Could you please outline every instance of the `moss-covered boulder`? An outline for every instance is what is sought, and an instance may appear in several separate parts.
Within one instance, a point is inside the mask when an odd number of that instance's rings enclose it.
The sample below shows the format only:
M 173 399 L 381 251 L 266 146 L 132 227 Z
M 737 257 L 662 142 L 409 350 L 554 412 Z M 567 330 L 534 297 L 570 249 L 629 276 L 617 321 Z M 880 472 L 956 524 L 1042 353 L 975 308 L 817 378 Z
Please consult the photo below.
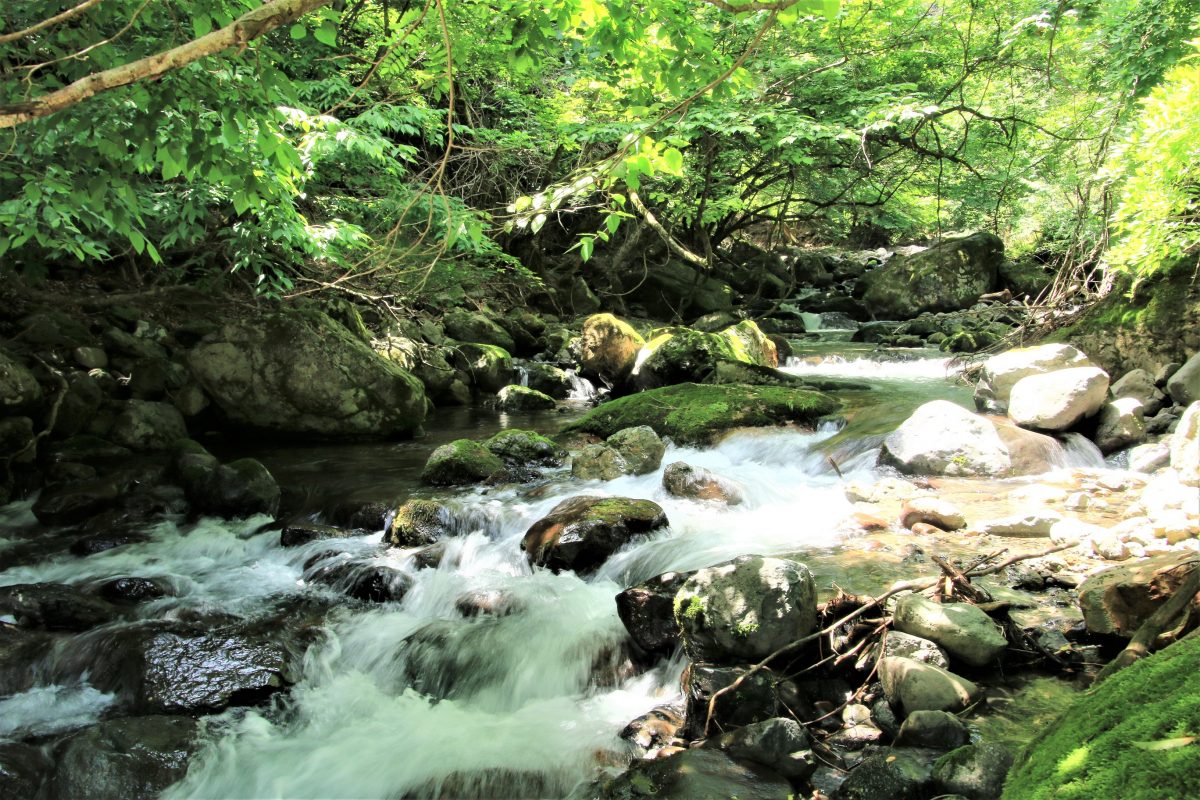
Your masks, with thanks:
M 607 437 L 624 428 L 647 424 L 661 436 L 670 438 L 677 444 L 708 444 L 734 428 L 773 426 L 791 422 L 808 425 L 837 408 L 837 401 L 818 392 L 782 387 L 734 385 L 713 386 L 685 383 L 648 391 L 611 401 L 593 409 L 566 429 L 564 433 L 587 433 Z
M 1200 727 L 1200 689 L 1195 678 L 1200 670 L 1200 638 L 1191 636 L 1121 671 L 1081 697 L 1056 720 L 1036 736 L 1010 772 L 1002 795 L 1007 800 L 1090 800 L 1094 798 L 1121 798 L 1125 800 L 1152 800 L 1194 797 L 1200 768 L 1200 748 L 1193 740 Z
M 503 387 L 498 393 L 496 403 L 499 409 L 507 411 L 529 411 L 553 409 L 556 405 L 556 401 L 551 397 L 535 389 L 514 384 Z
M 718 333 L 706 333 L 687 328 L 677 328 L 659 332 L 645 347 L 651 353 L 635 368 L 634 381 L 639 388 L 650 388 L 678 383 L 706 381 L 722 363 L 732 363 L 774 368 L 779 363 L 775 346 L 753 321 L 745 320 Z
M 205 338 L 187 357 L 193 375 L 224 416 L 234 423 L 260 431 L 297 436 L 335 437 L 350 436 L 384 437 L 408 434 L 423 421 L 427 403 L 421 382 L 399 366 L 385 359 L 335 321 L 322 313 L 289 311 L 257 320 L 234 323 Z
M 597 568 L 611 555 L 634 538 L 666 526 L 668 522 L 662 508 L 652 501 L 615 497 L 577 496 L 556 505 L 547 516 L 536 522 L 526 532 L 521 547 L 532 563 L 548 567 L 556 571 L 569 570 L 583 572 Z
M 24 365 L 4 351 L 0 349 L 0 413 L 9 414 L 34 408 L 42 398 L 42 390 L 36 378 Z
M 527 364 L 525 368 L 529 387 L 553 398 L 561 400 L 569 397 L 574 387 L 571 375 L 564 370 L 551 364 L 538 362 Z
M 421 474 L 422 481 L 428 484 L 445 486 L 477 483 L 503 475 L 506 465 L 494 454 L 483 445 L 472 440 L 459 439 L 439 447 L 432 452 Z
M 642 270 L 639 259 L 637 269 L 632 269 L 621 278 L 624 291 L 638 290 L 632 300 L 641 306 L 650 317 L 661 319 L 670 319 L 680 315 L 687 320 L 718 311 L 725 311 L 733 308 L 733 291 L 729 284 L 714 277 L 697 274 L 697 270 L 682 261 L 672 260 L 662 265 L 657 265 L 647 273 Z
M 666 445 L 650 426 L 637 426 L 619 431 L 607 438 L 607 445 L 617 451 L 626 463 L 629 474 L 638 475 L 648 474 L 658 469 L 666 449 Z
M 610 384 L 621 384 L 628 378 L 635 364 L 638 353 L 645 345 L 645 340 L 632 326 L 611 314 L 594 314 L 584 322 L 581 338 L 581 363 L 585 371 Z
M 856 291 L 861 293 L 863 303 L 880 319 L 910 319 L 925 311 L 949 311 L 967 308 L 974 304 L 982 294 L 993 291 L 997 287 L 999 269 L 1004 259 L 1004 246 L 999 238 L 989 232 L 978 232 L 967 236 L 946 241 L 936 246 L 910 256 L 894 256 L 883 266 L 866 274 L 860 281 Z
M 455 365 L 469 373 L 473 384 L 481 392 L 495 393 L 511 383 L 514 375 L 512 359 L 508 351 L 498 346 L 481 343 L 466 343 L 458 346 L 455 351 Z
M 765 367 L 777 367 L 779 363 L 777 350 L 773 341 L 751 320 L 744 320 L 725 329 L 722 334 L 739 354 L 739 361 Z
M 484 314 L 460 309 L 455 309 L 448 312 L 443 319 L 445 330 L 449 336 L 459 341 L 495 345 L 511 353 L 515 348 L 514 339 L 504 328 Z
M 431 544 L 451 533 L 449 512 L 442 504 L 426 499 L 410 499 L 398 508 L 387 533 L 386 541 L 393 546 L 406 548 L 423 546 Z
M 484 445 L 488 450 L 500 458 L 510 467 L 527 467 L 532 465 L 549 466 L 561 466 L 566 456 L 566 451 L 550 439 L 533 431 L 514 428 L 501 431 L 487 440 Z

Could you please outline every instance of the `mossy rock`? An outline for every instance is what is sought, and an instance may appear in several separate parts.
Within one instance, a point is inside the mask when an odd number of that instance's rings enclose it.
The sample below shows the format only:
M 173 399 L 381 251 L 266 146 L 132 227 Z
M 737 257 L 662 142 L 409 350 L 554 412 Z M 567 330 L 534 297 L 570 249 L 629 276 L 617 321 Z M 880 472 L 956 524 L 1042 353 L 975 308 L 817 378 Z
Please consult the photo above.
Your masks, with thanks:
M 467 371 L 478 390 L 486 392 L 497 392 L 511 383 L 514 374 L 512 358 L 508 351 L 501 347 L 484 343 L 466 343 L 458 346 L 455 352 L 456 365 Z
M 484 444 L 487 449 L 510 466 L 527 466 L 534 464 L 545 466 L 561 466 L 566 456 L 566 451 L 550 439 L 533 431 L 513 428 L 499 432 L 487 440 Z
M 734 428 L 774 426 L 790 422 L 813 426 L 817 419 L 836 410 L 838 403 L 833 399 L 818 392 L 783 387 L 736 385 L 704 385 L 685 383 L 644 392 L 608 402 L 592 410 L 565 430 L 564 434 L 581 432 L 607 437 L 624 428 L 647 425 L 661 436 L 670 438 L 677 444 L 711 444 L 722 434 Z
M 556 401 L 551 397 L 535 389 L 515 384 L 511 384 L 503 388 L 498 392 L 497 401 L 497 408 L 508 411 L 529 411 L 553 409 L 556 405 Z
M 431 454 L 422 472 L 421 478 L 426 484 L 447 486 L 477 483 L 502 475 L 506 469 L 502 460 L 480 443 L 466 439 L 459 439 L 439 447 Z
M 1195 797 L 1196 776 L 1200 774 L 1200 747 L 1191 739 L 1200 733 L 1200 690 L 1195 677 L 1200 668 L 1200 637 L 1192 636 L 1120 672 L 1085 694 L 1033 740 L 1008 776 L 1003 796 L 1005 800 L 1087 800 L 1094 798 L 1121 798 L 1125 800 L 1156 800 Z
M 446 333 L 453 338 L 463 342 L 483 343 L 497 346 L 511 353 L 515 348 L 514 338 L 496 322 L 484 314 L 460 309 L 453 309 L 444 316 L 443 321 Z
M 408 548 L 432 544 L 440 538 L 450 535 L 449 514 L 442 504 L 426 499 L 410 499 L 398 509 L 388 531 L 387 540 L 392 546 Z
M 571 570 L 581 573 L 598 567 L 611 555 L 636 537 L 665 527 L 668 523 L 662 508 L 653 501 L 618 497 L 584 496 L 570 498 L 556 505 L 547 516 L 534 523 L 525 534 L 520 546 L 532 563 L 548 567 L 554 571 Z

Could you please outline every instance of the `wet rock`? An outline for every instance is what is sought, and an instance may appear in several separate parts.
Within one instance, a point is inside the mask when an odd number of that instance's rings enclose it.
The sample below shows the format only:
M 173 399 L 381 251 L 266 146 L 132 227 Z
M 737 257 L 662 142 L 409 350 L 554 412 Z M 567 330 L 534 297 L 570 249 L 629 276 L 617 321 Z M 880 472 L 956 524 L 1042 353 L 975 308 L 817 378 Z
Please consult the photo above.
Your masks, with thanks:
M 882 656 L 891 656 L 902 657 L 933 665 L 943 669 L 949 669 L 949 660 L 945 651 L 934 642 L 924 638 L 897 630 L 889 631 L 884 639 Z
M 938 400 L 922 405 L 884 441 L 879 460 L 909 475 L 984 476 L 1005 477 L 1044 473 L 1054 468 L 1061 447 L 1050 437 L 1003 424 L 972 413 L 951 402 Z
M 680 632 L 674 617 L 674 597 L 688 577 L 688 573 L 670 572 L 655 577 L 623 591 L 616 596 L 616 602 L 618 614 L 634 642 L 647 653 L 659 655 L 670 655 L 680 643 Z
M 566 451 L 546 437 L 529 430 L 511 428 L 499 432 L 484 442 L 486 448 L 501 459 L 510 468 L 528 468 L 533 465 L 555 467 L 563 465 L 566 455 Z
M 571 466 L 572 476 L 580 480 L 612 480 L 626 474 L 629 469 L 628 465 L 617 449 L 601 444 L 592 444 L 584 447 L 573 456 Z
M 1166 384 L 1166 389 L 1172 400 L 1178 405 L 1186 406 L 1200 399 L 1200 351 L 1193 355 L 1171 375 Z
M 1130 638 L 1152 613 L 1169 598 L 1192 570 L 1200 567 L 1200 556 L 1194 553 L 1176 552 L 1132 561 L 1097 572 L 1088 577 L 1079 588 L 1078 599 L 1088 631 L 1099 634 L 1114 634 Z
M 117 416 L 110 434 L 116 443 L 135 451 L 162 450 L 170 448 L 176 441 L 187 438 L 187 431 L 182 415 L 173 405 L 142 400 L 129 400 Z
M 515 350 L 515 343 L 512 336 L 494 321 L 484 314 L 454 308 L 443 317 L 443 324 L 447 335 L 461 342 L 480 343 L 497 346 L 510 353 Z
M 1076 367 L 1023 378 L 1014 385 L 1011 393 L 1008 414 L 1013 421 L 1024 427 L 1055 431 L 1067 430 L 1082 419 L 1094 415 L 1102 406 L 1107 395 L 1109 380 L 1107 373 L 1097 367 Z
M 916 592 L 900 598 L 894 612 L 894 626 L 898 631 L 927 639 L 946 649 L 954 657 L 972 666 L 981 667 L 993 663 L 1007 647 L 1007 641 L 998 625 L 984 612 L 970 603 L 934 603 Z
M 497 407 L 506 411 L 530 411 L 552 409 L 556 407 L 556 401 L 551 397 L 535 389 L 514 384 L 504 387 L 497 393 Z
M 1098 448 L 1106 455 L 1141 441 L 1146 437 L 1142 402 L 1134 397 L 1118 399 L 1103 406 L 1099 414 L 1097 429 L 1093 439 Z
M 505 464 L 483 445 L 468 439 L 459 439 L 439 447 L 433 451 L 426 463 L 421 476 L 422 481 L 428 484 L 442 486 L 478 483 L 498 476 L 505 471 Z
M 305 568 L 304 577 L 305 582 L 324 585 L 351 598 L 374 603 L 397 602 L 403 598 L 411 583 L 410 577 L 399 570 L 385 565 L 354 559 L 349 553 L 334 553 L 325 558 L 317 560 Z M 439 550 L 438 561 L 442 557 Z
M 947 501 L 932 497 L 918 497 L 910 500 L 903 505 L 900 512 L 900 525 L 906 528 L 912 528 L 914 524 L 923 522 L 934 526 L 944 531 L 951 531 L 958 530 L 966 526 L 966 520 L 961 510 Z
M 443 505 L 434 501 L 423 499 L 409 499 L 397 510 L 387 534 L 386 540 L 391 546 L 404 548 L 417 547 L 432 544 L 442 538 L 452 535 L 449 510 Z
M 645 344 L 645 340 L 630 325 L 610 314 L 598 314 L 590 317 L 584 322 L 581 339 L 581 362 L 584 370 L 611 385 L 619 385 L 629 377 L 639 352 Z
M 1087 357 L 1076 348 L 1065 344 L 1047 344 L 1031 347 L 1014 349 L 991 357 L 984 364 L 974 395 L 976 407 L 982 411 L 1002 413 L 1008 411 L 1009 399 L 1013 386 L 1024 377 L 1042 374 L 1075 367 L 1092 366 Z
M 280 537 L 280 546 L 285 547 L 298 547 L 315 541 L 342 538 L 354 535 L 354 532 L 331 526 L 308 522 L 289 524 L 283 527 Z
M 885 657 L 879 661 L 879 673 L 885 695 L 891 704 L 902 709 L 906 715 L 921 710 L 935 710 L 955 713 L 964 709 L 981 697 L 980 689 L 972 682 L 932 665 L 905 658 Z
M 0 587 L 0 615 L 12 615 L 19 626 L 56 631 L 83 631 L 112 621 L 116 616 L 115 609 L 111 605 L 72 586 L 55 583 L 32 583 Z
M 1055 525 L 1063 520 L 1062 515 L 1052 511 L 1035 511 L 996 519 L 979 521 L 973 528 L 980 533 L 995 536 L 1020 537 L 1040 537 L 1049 536 Z
M 33 373 L 11 355 L 0 348 L 0 416 L 15 414 L 34 409 L 40 402 L 43 395 L 41 387 Z
M 80 434 L 58 442 L 47 443 L 44 448 L 47 455 L 56 460 L 65 461 L 88 462 L 114 458 L 120 458 L 130 455 L 131 451 L 127 448 L 115 444 L 99 437 L 87 434 Z
M 1170 461 L 1172 469 L 1178 474 L 1180 483 L 1189 487 L 1200 487 L 1200 402 L 1192 402 L 1187 408 L 1176 430 L 1172 435 L 1170 449 Z
M 0 622 L 0 696 L 6 696 L 25 691 L 43 680 L 41 666 L 42 660 L 54 645 L 56 637 L 41 631 L 30 630 L 5 622 Z
M 480 392 L 494 393 L 511 384 L 514 374 L 512 359 L 508 351 L 499 346 L 480 343 L 464 343 L 455 348 L 455 364 L 469 375 L 472 383 Z
M 777 717 L 781 709 L 775 685 L 778 677 L 767 668 L 749 676 L 735 689 L 719 697 L 714 707 L 710 731 L 727 730 Z M 731 685 L 747 672 L 746 667 L 722 667 L 693 662 L 685 671 L 682 679 L 686 705 L 685 738 L 696 739 L 706 737 L 705 725 L 708 715 L 708 708 L 713 694 Z
M 143 716 L 104 721 L 75 735 L 61 745 L 57 754 L 57 766 L 49 794 L 50 800 L 155 800 L 168 787 L 183 778 L 190 758 L 198 749 L 199 725 L 194 719 L 177 716 Z
M 1166 398 L 1163 392 L 1156 386 L 1154 378 L 1147 371 L 1140 369 L 1133 369 L 1112 384 L 1110 390 L 1113 397 L 1118 399 L 1127 398 L 1135 399 L 1141 402 L 1144 415 L 1151 416 L 1155 414 L 1162 408 Z
M 932 776 L 934 784 L 943 792 L 958 794 L 971 800 L 995 800 L 1000 797 L 1007 774 L 1013 763 L 1012 755 L 1000 745 L 988 742 L 981 742 L 977 744 L 964 746 L 945 755 L 935 763 Z
M 139 577 L 123 577 L 107 581 L 99 586 L 98 591 L 101 596 L 110 602 L 135 604 L 163 597 L 169 593 L 168 588 L 158 581 Z
M 133 543 L 148 541 L 148 535 L 140 531 L 118 529 L 85 536 L 74 541 L 68 550 L 74 555 L 82 557 L 90 556 Z
M 697 800 L 701 798 L 737 798 L 741 800 L 787 800 L 795 795 L 788 780 L 768 769 L 752 762 L 740 762 L 718 750 L 703 748 L 677 752 L 667 757 L 633 762 L 627 771 L 598 788 L 592 795 L 603 800 L 630 800 L 634 798 L 651 796 L 665 800 Z
M 17 742 L 0 743 L 0 797 L 18 800 L 35 798 L 51 767 L 51 763 L 41 748 Z
M 482 615 L 497 617 L 504 617 L 522 609 L 523 605 L 513 594 L 502 590 L 494 589 L 480 589 L 471 591 L 457 599 L 455 605 L 456 610 L 466 617 L 474 617 Z
M 777 359 L 773 345 L 752 321 L 746 320 L 719 333 L 705 333 L 685 328 L 676 328 L 654 337 L 645 347 L 651 353 L 634 368 L 634 380 L 639 388 L 652 388 L 682 383 L 706 381 L 721 362 L 729 362 L 766 367 L 775 367 Z
M 190 452 L 181 458 L 187 462 L 181 481 L 195 513 L 215 515 L 227 518 L 242 518 L 260 514 L 273 516 L 279 508 L 281 490 L 273 475 L 257 459 L 245 458 L 222 465 L 205 452 L 199 453 Z
M 680 704 L 668 704 L 659 706 L 631 721 L 619 734 L 620 738 L 630 741 L 648 753 L 667 746 L 677 746 L 685 743 L 676 736 L 684 723 L 684 706 Z
M 756 661 L 784 645 L 812 631 L 816 623 L 816 591 L 812 575 L 807 566 L 797 561 L 757 556 L 743 556 L 735 560 L 695 572 L 680 589 L 675 600 L 675 618 L 681 629 L 685 649 L 693 660 L 714 661 L 729 659 Z
M 288 684 L 286 656 L 280 644 L 229 632 L 214 631 L 201 635 L 187 635 L 164 631 L 151 637 L 142 653 L 143 673 L 139 704 L 148 710 L 166 713 L 180 713 L 219 710 L 229 706 L 256 705 Z
M 710 745 L 737 759 L 758 763 L 792 780 L 804 780 L 813 773 L 817 762 L 810 749 L 811 744 L 808 736 L 802 727 L 792 719 L 775 717 L 762 722 L 750 724 L 710 740 Z
M 528 386 L 553 398 L 559 400 L 567 399 L 572 393 L 574 386 L 570 375 L 564 370 L 551 364 L 534 362 L 527 364 L 525 368 L 528 376 Z
M 742 503 L 743 499 L 740 489 L 730 481 L 702 467 L 695 467 L 680 461 L 668 465 L 663 474 L 663 486 L 669 495 L 691 499 L 716 501 L 729 505 L 736 505 Z
M 949 311 L 969 308 L 984 294 L 996 289 L 999 268 L 1004 259 L 1004 246 L 999 238 L 989 232 L 978 232 L 964 237 L 947 240 L 924 251 L 908 256 L 894 256 L 884 265 L 867 273 L 859 282 L 855 292 L 877 317 L 888 319 L 909 319 L 923 312 Z
M 969 740 L 969 731 L 966 725 L 956 716 L 945 711 L 920 710 L 910 713 L 901 726 L 895 742 L 896 747 L 918 747 L 948 750 L 964 746 Z
M 39 521 L 46 525 L 65 525 L 83 521 L 103 510 L 114 506 L 119 502 L 124 484 L 112 478 L 96 478 L 89 480 L 53 485 L 45 488 L 31 509 Z
M 627 466 L 628 474 L 641 475 L 655 471 L 660 465 L 667 446 L 652 428 L 644 425 L 622 429 L 607 438 L 606 444 L 619 453 Z
M 263 318 L 230 324 L 206 338 L 188 354 L 188 363 L 194 377 L 226 418 L 239 425 L 257 430 L 303 436 L 394 436 L 410 433 L 424 420 L 426 403 L 423 387 L 415 377 L 377 353 L 342 325 L 322 313 L 288 311 Z
M 596 568 L 615 552 L 637 536 L 665 527 L 668 523 L 662 508 L 652 501 L 609 497 L 577 496 L 557 504 L 547 516 L 536 522 L 526 532 L 521 547 L 532 563 L 550 568 L 555 571 L 570 570 L 581 572 Z
M 836 800 L 918 800 L 923 797 L 930 782 L 931 766 L 925 758 L 906 750 L 885 750 L 868 757 L 852 770 L 835 794 Z

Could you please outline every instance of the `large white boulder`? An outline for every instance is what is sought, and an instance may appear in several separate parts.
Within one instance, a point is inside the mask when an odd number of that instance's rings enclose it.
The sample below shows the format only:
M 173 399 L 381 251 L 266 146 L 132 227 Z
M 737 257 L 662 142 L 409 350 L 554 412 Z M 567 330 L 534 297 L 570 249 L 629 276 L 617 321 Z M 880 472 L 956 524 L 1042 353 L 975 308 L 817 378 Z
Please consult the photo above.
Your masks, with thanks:
M 1098 367 L 1076 367 L 1047 373 L 1027 376 L 1016 382 L 1010 394 L 1008 416 L 1023 427 L 1054 431 L 1067 430 L 1080 420 L 1096 413 L 1105 402 L 1109 384 L 1108 374 Z
M 1006 412 L 1012 387 L 1024 377 L 1070 368 L 1092 365 L 1086 355 L 1069 344 L 1045 344 L 1032 347 L 1014 349 L 989 358 L 984 364 L 975 392 L 975 401 L 977 409 L 1001 413 Z

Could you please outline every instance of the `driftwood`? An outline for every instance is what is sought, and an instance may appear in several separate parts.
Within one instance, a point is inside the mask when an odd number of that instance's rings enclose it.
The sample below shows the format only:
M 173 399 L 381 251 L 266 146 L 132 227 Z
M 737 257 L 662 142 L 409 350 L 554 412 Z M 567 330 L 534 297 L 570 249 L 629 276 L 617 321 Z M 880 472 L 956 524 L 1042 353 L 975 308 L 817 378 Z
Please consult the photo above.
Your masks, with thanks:
M 1137 631 L 1127 646 L 1108 664 L 1097 675 L 1096 684 L 1100 683 L 1119 671 L 1152 653 L 1160 636 L 1166 631 L 1171 630 L 1175 622 L 1182 616 L 1186 617 L 1193 599 L 1200 589 L 1200 566 L 1192 569 L 1181 585 L 1176 590 L 1171 597 L 1148 618 Z
M 729 685 L 713 693 L 709 699 L 703 734 L 708 735 L 718 699 L 725 694 L 735 691 L 746 679 L 765 668 L 777 658 L 800 648 L 822 637 L 831 634 L 874 608 L 882 608 L 885 601 L 898 594 L 910 591 L 924 591 L 937 585 L 945 576 L 935 576 L 894 583 L 884 594 L 866 599 L 863 605 L 821 629 L 782 646 L 751 667 Z M 1015 563 L 1041 557 L 1076 546 L 1079 542 L 1073 541 L 1036 552 L 1016 555 L 987 568 L 982 565 L 1000 555 L 1003 551 L 983 557 L 975 566 L 960 573 L 964 578 L 977 577 L 993 574 Z

